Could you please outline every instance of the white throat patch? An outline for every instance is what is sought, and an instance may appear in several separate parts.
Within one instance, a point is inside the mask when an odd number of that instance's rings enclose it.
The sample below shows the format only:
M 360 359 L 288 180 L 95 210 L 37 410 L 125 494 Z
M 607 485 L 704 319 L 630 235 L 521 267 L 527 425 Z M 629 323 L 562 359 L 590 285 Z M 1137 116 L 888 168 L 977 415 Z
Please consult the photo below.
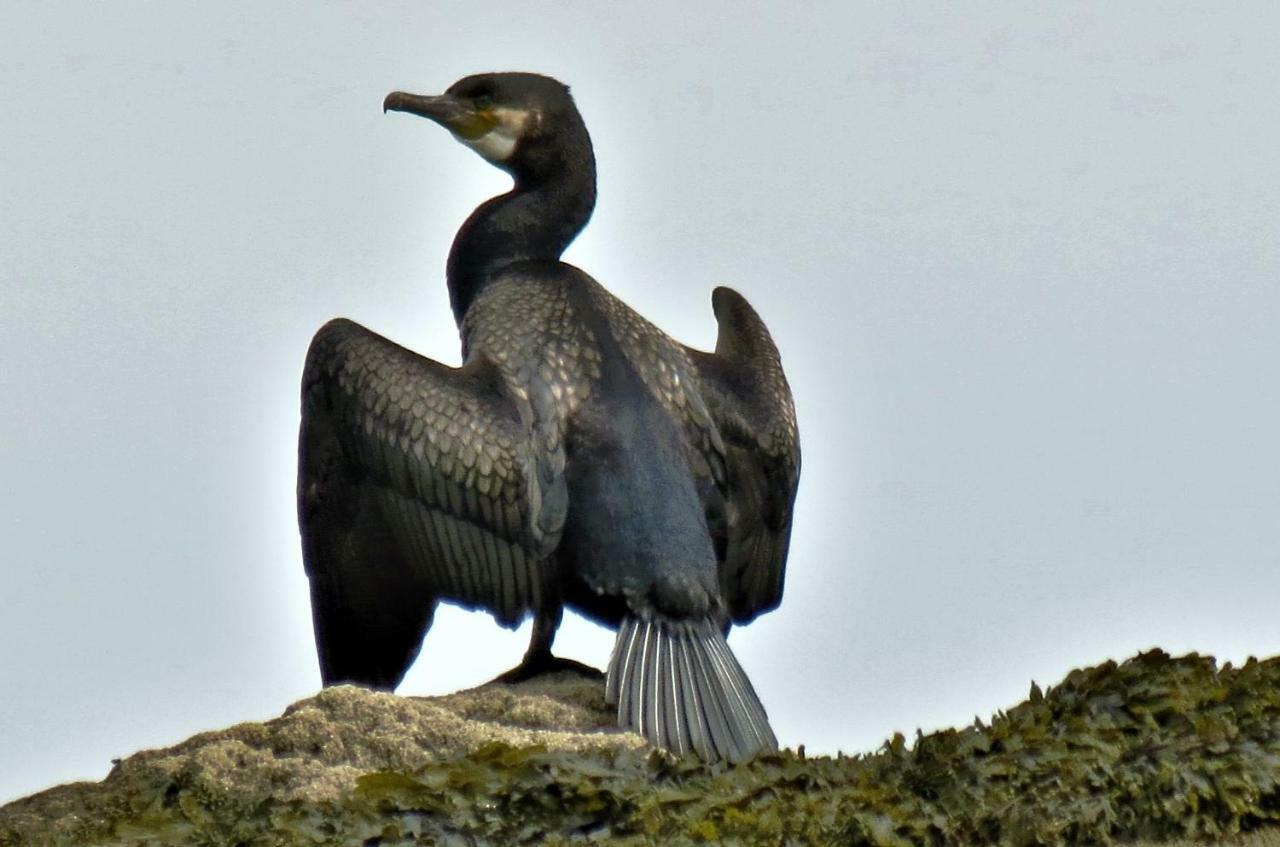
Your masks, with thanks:
M 502 162 L 509 158 L 516 148 L 518 139 L 506 133 L 503 128 L 499 126 L 479 138 L 471 140 L 460 139 L 465 144 L 491 162 Z
M 526 110 L 503 108 L 493 109 L 492 116 L 496 122 L 494 128 L 484 135 L 474 139 L 458 139 L 491 162 L 502 162 L 507 160 L 514 152 L 532 113 Z

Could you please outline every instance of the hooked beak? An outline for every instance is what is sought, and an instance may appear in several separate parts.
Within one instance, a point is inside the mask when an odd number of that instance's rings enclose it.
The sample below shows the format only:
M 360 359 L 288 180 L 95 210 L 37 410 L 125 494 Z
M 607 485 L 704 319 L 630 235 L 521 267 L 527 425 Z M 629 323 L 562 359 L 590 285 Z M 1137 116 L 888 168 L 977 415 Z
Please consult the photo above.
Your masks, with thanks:
M 383 110 L 405 112 L 427 118 L 445 127 L 463 140 L 475 140 L 485 135 L 495 127 L 496 121 L 489 114 L 477 111 L 466 101 L 447 94 L 435 96 L 419 95 L 396 91 L 391 93 L 384 99 Z

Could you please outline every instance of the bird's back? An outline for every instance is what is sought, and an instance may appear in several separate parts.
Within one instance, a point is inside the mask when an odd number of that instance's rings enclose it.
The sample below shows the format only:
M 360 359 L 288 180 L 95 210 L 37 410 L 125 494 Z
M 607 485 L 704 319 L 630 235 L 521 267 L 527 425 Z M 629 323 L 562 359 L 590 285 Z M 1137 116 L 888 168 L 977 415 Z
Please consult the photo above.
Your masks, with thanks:
M 681 615 L 703 614 L 718 604 L 715 553 L 704 516 L 706 492 L 712 485 L 709 455 L 716 434 L 698 392 L 694 369 L 683 347 L 576 268 L 562 263 L 532 263 L 511 269 L 476 298 L 463 323 L 468 357 L 484 356 L 497 362 L 516 389 L 543 400 L 542 413 L 554 417 L 555 450 L 564 449 L 570 506 L 558 555 L 567 575 L 566 598 L 586 612 L 614 624 L 625 606 L 647 606 Z

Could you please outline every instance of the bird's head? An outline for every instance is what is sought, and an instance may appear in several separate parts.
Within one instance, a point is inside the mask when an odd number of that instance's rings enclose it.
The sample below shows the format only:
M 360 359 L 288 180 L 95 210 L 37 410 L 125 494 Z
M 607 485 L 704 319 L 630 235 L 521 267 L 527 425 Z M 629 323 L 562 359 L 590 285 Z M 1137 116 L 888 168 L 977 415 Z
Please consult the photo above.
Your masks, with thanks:
M 590 155 L 590 141 L 567 86 L 552 78 L 530 73 L 488 73 L 465 77 L 454 84 L 442 95 L 419 95 L 396 91 L 385 97 L 383 111 L 399 111 L 426 117 L 450 130 L 456 139 L 471 148 L 488 161 L 520 178 L 536 178 L 569 164 L 583 145 Z

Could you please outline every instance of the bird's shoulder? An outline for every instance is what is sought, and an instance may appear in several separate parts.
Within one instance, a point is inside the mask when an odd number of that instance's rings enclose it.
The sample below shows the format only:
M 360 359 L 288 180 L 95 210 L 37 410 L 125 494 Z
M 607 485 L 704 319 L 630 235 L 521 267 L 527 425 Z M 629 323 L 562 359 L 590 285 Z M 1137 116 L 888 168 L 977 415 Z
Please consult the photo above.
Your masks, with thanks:
M 587 288 L 595 311 L 600 314 L 609 340 L 626 360 L 650 394 L 683 431 L 688 442 L 690 463 L 697 476 L 722 480 L 723 445 L 703 395 L 700 375 L 687 349 L 654 323 L 602 286 L 594 285 Z
M 780 354 L 764 322 L 743 296 L 731 289 L 720 286 L 713 294 L 713 305 L 719 328 L 715 351 L 710 353 L 686 348 L 701 378 L 709 404 L 721 427 L 740 431 L 739 435 L 753 441 L 753 448 L 789 463 L 798 463 L 799 440 L 793 396 L 782 366 Z

